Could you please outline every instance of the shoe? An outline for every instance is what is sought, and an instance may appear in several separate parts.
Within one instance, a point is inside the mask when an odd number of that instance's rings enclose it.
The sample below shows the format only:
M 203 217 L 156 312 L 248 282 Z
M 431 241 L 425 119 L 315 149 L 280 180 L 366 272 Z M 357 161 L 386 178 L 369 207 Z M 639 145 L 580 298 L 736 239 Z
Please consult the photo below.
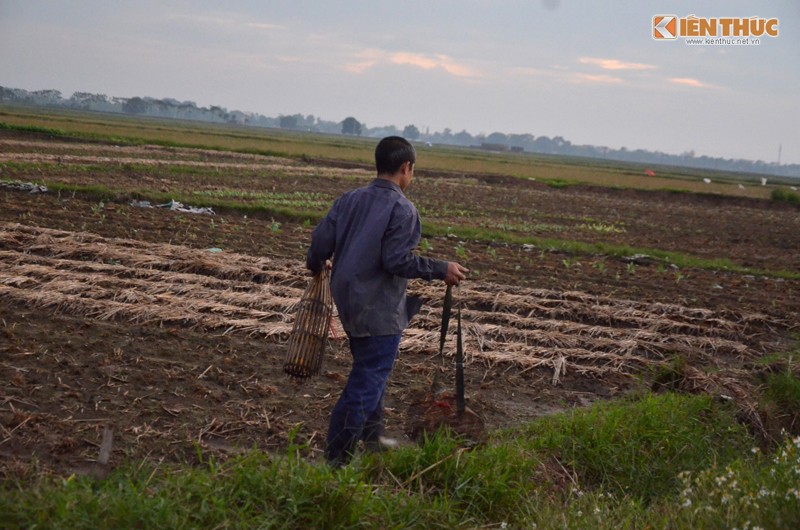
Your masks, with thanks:
M 382 436 L 379 436 L 377 440 L 364 441 L 364 446 L 367 453 L 375 453 L 386 452 L 395 449 L 399 446 L 399 442 L 395 439 Z

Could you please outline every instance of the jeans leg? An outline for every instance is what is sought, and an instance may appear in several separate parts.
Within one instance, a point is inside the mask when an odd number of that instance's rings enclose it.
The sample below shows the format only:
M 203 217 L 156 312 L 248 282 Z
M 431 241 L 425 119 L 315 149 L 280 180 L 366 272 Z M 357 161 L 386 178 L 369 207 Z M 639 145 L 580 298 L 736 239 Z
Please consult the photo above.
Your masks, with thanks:
M 369 436 L 376 426 L 382 426 L 382 398 L 396 358 L 400 335 L 350 338 L 350 347 L 353 358 L 353 363 L 348 380 L 332 412 L 330 421 L 325 454 L 327 460 L 333 465 L 344 465 L 354 453 L 357 444 L 364 434 L 365 428 L 370 421 Z
M 377 442 L 379 438 L 383 433 L 384 425 L 383 392 L 378 401 L 377 406 L 367 418 L 360 438 L 366 442 Z

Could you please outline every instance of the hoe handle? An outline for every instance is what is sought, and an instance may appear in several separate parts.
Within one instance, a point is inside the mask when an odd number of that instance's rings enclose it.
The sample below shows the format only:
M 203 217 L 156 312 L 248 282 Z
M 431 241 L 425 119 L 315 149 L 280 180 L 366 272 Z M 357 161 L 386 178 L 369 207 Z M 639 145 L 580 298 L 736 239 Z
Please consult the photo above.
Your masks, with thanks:
M 457 413 L 459 417 L 463 414 L 465 407 L 464 371 L 463 362 L 462 330 L 461 323 L 461 300 L 459 295 L 457 317 L 457 338 L 456 361 L 456 399 Z
M 444 364 L 443 349 L 447 332 L 448 332 L 452 303 L 452 286 L 447 286 L 445 297 L 443 305 L 439 347 L 439 355 L 442 360 L 443 365 Z
M 456 362 L 456 405 L 458 417 L 462 415 L 465 409 L 464 371 L 463 362 L 463 352 L 461 318 L 461 305 L 459 296 L 457 312 L 457 342 L 455 362 Z M 448 330 L 452 307 L 452 287 L 448 286 L 446 290 L 445 299 L 443 304 L 441 329 L 440 334 L 439 355 L 444 365 L 443 347 Z M 436 385 L 436 379 L 433 384 Z

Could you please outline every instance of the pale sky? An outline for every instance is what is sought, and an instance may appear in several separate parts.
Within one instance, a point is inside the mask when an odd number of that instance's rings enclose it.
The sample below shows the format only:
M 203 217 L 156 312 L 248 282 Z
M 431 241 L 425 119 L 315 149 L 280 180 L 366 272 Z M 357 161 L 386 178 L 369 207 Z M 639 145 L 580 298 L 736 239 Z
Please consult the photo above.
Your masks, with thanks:
M 338 122 L 351 115 L 368 126 L 415 124 L 420 130 L 483 133 L 502 132 L 564 137 L 574 143 L 657 150 L 677 155 L 692 149 L 699 155 L 776 162 L 782 144 L 781 163 L 800 163 L 800 4 L 799 0 L 588 1 L 566 0 L 337 0 L 160 1 L 153 0 L 0 0 L 0 85 L 29 90 L 58 89 L 66 99 L 76 90 L 122 97 L 145 96 L 186 100 L 271 116 L 300 113 Z M 687 46 L 682 38 L 662 42 L 652 39 L 653 16 L 661 14 L 702 17 L 758 17 L 779 19 L 779 36 L 761 38 L 758 46 Z

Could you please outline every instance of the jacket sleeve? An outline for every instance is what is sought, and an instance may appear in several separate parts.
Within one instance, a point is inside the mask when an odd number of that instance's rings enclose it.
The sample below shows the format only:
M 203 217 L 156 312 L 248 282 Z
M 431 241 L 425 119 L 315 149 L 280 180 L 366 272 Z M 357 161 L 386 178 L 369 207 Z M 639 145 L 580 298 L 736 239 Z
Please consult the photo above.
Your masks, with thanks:
M 323 220 L 317 225 L 312 234 L 311 244 L 307 253 L 306 266 L 313 274 L 318 274 L 321 270 L 325 261 L 331 258 L 335 250 L 336 240 L 336 214 L 337 204 L 336 202 Z
M 414 252 L 421 238 L 421 223 L 418 214 L 415 209 L 409 210 L 397 208 L 392 215 L 387 229 L 383 237 L 381 255 L 383 269 L 392 274 L 408 279 L 419 278 L 427 280 L 444 279 L 447 271 L 447 261 L 417 256 Z

